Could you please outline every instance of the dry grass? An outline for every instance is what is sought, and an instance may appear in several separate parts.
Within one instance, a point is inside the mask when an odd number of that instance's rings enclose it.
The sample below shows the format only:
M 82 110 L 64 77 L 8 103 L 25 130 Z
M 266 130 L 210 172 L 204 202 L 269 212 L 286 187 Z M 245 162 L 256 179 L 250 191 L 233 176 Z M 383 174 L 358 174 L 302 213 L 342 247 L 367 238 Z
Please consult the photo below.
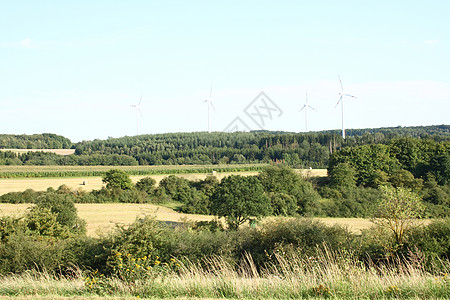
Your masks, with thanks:
M 179 222 L 184 220 L 201 221 L 210 221 L 214 216 L 186 214 L 176 212 L 169 208 L 161 206 L 149 204 L 136 204 L 114 203 L 107 204 L 76 204 L 80 218 L 86 220 L 87 224 L 88 234 L 92 236 L 98 235 L 105 232 L 114 227 L 116 223 L 121 224 L 131 224 L 138 217 L 146 215 L 155 216 L 157 220 L 169 222 Z M 362 229 L 366 229 L 373 225 L 368 219 L 356 218 L 316 218 L 330 226 L 336 224 L 348 227 L 351 232 L 358 234 Z M 20 215 L 31 205 L 29 204 L 0 204 L 0 215 Z M 428 223 L 428 220 L 423 221 Z
M 97 236 L 107 232 L 117 224 L 130 224 L 136 220 L 136 218 L 146 215 L 155 216 L 157 220 L 168 222 L 180 222 L 185 220 L 200 221 L 208 221 L 214 218 L 213 216 L 186 214 L 179 213 L 169 208 L 150 204 L 107 203 L 109 204 L 75 204 L 80 218 L 86 220 L 88 235 Z M 0 204 L 0 216 L 9 215 L 19 216 L 25 212 L 27 208 L 31 206 L 30 204 Z
M 75 149 L 0 149 L 0 151 L 9 151 L 20 154 L 30 152 L 49 152 L 64 156 L 73 154 L 75 153 Z
M 62 185 L 66 185 L 73 190 L 82 189 L 86 191 L 90 191 L 95 189 L 99 189 L 103 186 L 101 177 L 65 177 L 43 178 L 0 178 L 0 196 L 9 192 L 19 192 L 28 189 L 32 189 L 36 191 L 44 191 L 49 187 L 56 189 Z M 0 166 L 0 172 L 17 171 L 56 171 L 66 170 L 66 171 L 87 169 L 107 171 L 114 167 L 107 166 L 85 167 L 76 167 L 70 166 L 66 167 L 44 166 Z M 327 169 L 309 169 L 307 170 L 296 170 L 304 176 L 327 176 Z M 247 176 L 256 175 L 260 172 L 254 171 L 246 172 L 219 172 L 215 174 L 219 180 L 230 175 L 242 175 Z M 200 180 L 205 178 L 211 173 L 194 173 L 190 174 L 176 174 L 176 176 L 182 177 L 191 180 Z M 152 177 L 159 183 L 167 174 L 163 175 L 130 176 L 134 183 L 144 177 Z M 119 167 L 122 169 L 135 169 L 140 167 Z
M 44 191 L 51 187 L 55 189 L 62 185 L 67 185 L 70 189 L 75 190 L 81 189 L 87 191 L 97 190 L 102 188 L 103 184 L 102 181 L 102 177 L 57 177 L 55 178 L 14 178 L 0 179 L 0 196 L 9 192 L 19 192 L 28 189 L 32 189 L 36 191 Z M 176 176 L 182 177 L 191 180 L 200 180 L 211 174 L 207 173 L 199 173 L 197 174 L 177 174 Z M 245 175 L 243 176 L 257 175 L 259 172 L 227 172 L 223 173 L 217 173 L 216 177 L 220 180 L 225 177 L 234 174 Z M 145 176 L 130 176 L 130 177 L 134 183 L 145 177 L 151 177 L 155 179 L 158 184 L 162 179 L 169 175 L 147 175 Z

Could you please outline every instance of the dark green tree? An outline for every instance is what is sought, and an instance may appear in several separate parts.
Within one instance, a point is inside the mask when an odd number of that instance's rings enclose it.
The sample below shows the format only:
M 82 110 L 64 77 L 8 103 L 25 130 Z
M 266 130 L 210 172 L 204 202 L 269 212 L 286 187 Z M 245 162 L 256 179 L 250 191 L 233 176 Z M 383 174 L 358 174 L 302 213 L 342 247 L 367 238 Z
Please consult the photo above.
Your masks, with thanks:
M 102 180 L 104 184 L 105 182 L 106 184 L 106 188 L 112 189 L 115 188 L 126 190 L 127 189 L 131 189 L 133 188 L 133 184 L 129 176 L 125 171 L 118 169 L 112 169 L 108 171 L 107 171 L 105 175 Z
M 266 167 L 258 176 L 258 178 L 262 184 L 266 193 L 271 196 L 272 199 L 276 199 L 276 207 L 273 207 L 275 213 L 280 212 L 290 215 L 297 213 L 305 215 L 306 214 L 313 214 L 313 208 L 318 200 L 320 199 L 320 195 L 314 190 L 312 184 L 304 180 L 302 176 L 293 169 L 286 167 L 274 167 Z M 296 201 L 296 210 L 291 211 L 292 207 L 290 196 Z M 285 194 L 282 196 L 277 196 L 277 194 Z M 281 207 L 284 203 L 287 206 Z M 290 197 L 286 197 L 288 194 Z
M 257 177 L 249 176 L 230 175 L 232 176 L 225 177 L 217 187 L 211 198 L 211 212 L 220 217 L 225 217 L 227 224 L 231 230 L 237 230 L 240 225 L 243 224 L 253 218 L 257 218 L 258 219 L 271 213 L 271 207 L 269 198 L 264 193 L 264 189 Z
M 356 172 L 354 168 L 348 163 L 339 163 L 331 169 L 329 174 L 331 187 L 338 189 L 347 188 L 352 188 L 356 187 Z
M 145 177 L 141 179 L 136 183 L 136 187 L 137 189 L 146 193 L 149 195 L 153 195 L 156 189 L 156 180 L 150 177 Z

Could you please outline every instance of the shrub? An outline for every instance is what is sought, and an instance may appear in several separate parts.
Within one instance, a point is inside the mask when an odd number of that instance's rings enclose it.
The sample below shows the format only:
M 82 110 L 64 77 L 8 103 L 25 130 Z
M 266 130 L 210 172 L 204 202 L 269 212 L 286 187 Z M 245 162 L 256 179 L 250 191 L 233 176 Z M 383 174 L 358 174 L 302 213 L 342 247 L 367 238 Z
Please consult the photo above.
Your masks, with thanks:
M 68 230 L 74 233 L 85 233 L 85 222 L 77 217 L 77 210 L 74 204 L 73 200 L 70 196 L 61 194 L 47 192 L 41 196 L 36 200 L 36 206 L 31 209 L 31 211 L 36 210 L 45 209 L 49 209 L 56 217 L 56 221 L 63 226 L 67 226 Z M 42 216 L 44 214 L 39 214 Z
M 437 258 L 446 259 L 450 258 L 450 218 L 434 220 L 426 226 L 413 228 L 410 233 L 410 237 L 408 241 L 408 247 L 412 249 L 416 247 L 422 251 L 426 256 L 433 258 Z
M 286 247 L 296 247 L 305 259 L 315 255 L 318 246 L 326 245 L 332 249 L 349 249 L 353 236 L 348 230 L 338 225 L 328 226 L 318 221 L 300 218 L 293 218 L 291 219 L 281 219 L 264 222 L 256 229 L 239 230 L 239 253 L 243 254 L 247 252 L 252 255 L 253 259 L 258 266 L 262 266 L 267 262 L 271 260 L 274 253 L 278 251 L 282 251 Z
M 141 179 L 136 183 L 136 188 L 140 191 L 147 193 L 150 196 L 154 194 L 156 187 L 156 180 L 150 177 L 145 177 Z
M 167 226 L 160 223 L 153 218 L 147 216 L 137 220 L 129 226 L 117 226 L 115 232 L 110 234 L 105 244 L 109 244 L 105 254 L 107 255 L 107 266 L 109 271 L 112 271 L 117 265 L 116 254 L 120 253 L 124 255 L 131 255 L 135 257 L 141 257 L 145 256 L 150 257 L 159 257 L 161 261 L 169 261 L 173 252 L 172 250 L 175 242 L 173 238 L 173 230 Z

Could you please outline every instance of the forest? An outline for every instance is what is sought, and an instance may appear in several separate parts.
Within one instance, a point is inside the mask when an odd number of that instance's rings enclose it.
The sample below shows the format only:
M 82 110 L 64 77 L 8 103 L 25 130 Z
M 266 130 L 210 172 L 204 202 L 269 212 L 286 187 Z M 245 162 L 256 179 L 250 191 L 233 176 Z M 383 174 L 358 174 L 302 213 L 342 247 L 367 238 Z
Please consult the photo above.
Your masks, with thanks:
M 273 161 L 281 161 L 295 168 L 327 168 L 330 156 L 333 152 L 348 147 L 377 144 L 389 144 L 392 140 L 404 137 L 425 139 L 440 142 L 450 141 L 450 125 L 445 125 L 435 126 L 404 127 L 369 129 L 348 129 L 345 141 L 340 135 L 339 131 L 330 131 L 302 133 L 259 131 L 227 133 L 218 132 L 212 133 L 201 132 L 191 133 L 175 133 L 144 135 L 72 143 L 66 138 L 52 134 L 32 135 L 0 135 L 0 149 L 26 149 L 71 148 L 75 149 L 75 155 L 61 156 L 52 153 L 46 153 L 40 152 L 20 154 L 8 151 L 0 152 L 0 165 L 139 165 L 175 165 L 269 163 Z

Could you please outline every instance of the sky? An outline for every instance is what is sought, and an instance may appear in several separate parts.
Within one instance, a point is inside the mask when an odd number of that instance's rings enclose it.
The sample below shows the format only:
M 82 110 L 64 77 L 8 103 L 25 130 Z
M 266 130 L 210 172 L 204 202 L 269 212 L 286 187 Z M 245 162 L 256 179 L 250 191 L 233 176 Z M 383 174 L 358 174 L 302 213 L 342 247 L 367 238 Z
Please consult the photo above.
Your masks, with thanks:
M 212 131 L 256 130 L 260 129 L 299 132 L 323 130 L 340 129 L 342 125 L 342 106 L 337 104 L 341 90 L 340 76 L 344 92 L 358 98 L 343 97 L 345 128 L 369 128 L 450 124 L 450 0 L 370 1 L 366 0 L 268 1 L 218 1 L 86 0 L 76 1 L 22 0 L 12 1 L 0 0 L 0 134 L 55 133 L 69 138 L 74 142 L 112 137 L 132 136 L 138 134 L 208 131 L 208 102 L 203 102 L 211 95 L 210 122 Z M 305 110 L 300 111 L 307 99 L 310 106 L 305 122 Z M 140 115 L 132 106 L 140 103 Z

